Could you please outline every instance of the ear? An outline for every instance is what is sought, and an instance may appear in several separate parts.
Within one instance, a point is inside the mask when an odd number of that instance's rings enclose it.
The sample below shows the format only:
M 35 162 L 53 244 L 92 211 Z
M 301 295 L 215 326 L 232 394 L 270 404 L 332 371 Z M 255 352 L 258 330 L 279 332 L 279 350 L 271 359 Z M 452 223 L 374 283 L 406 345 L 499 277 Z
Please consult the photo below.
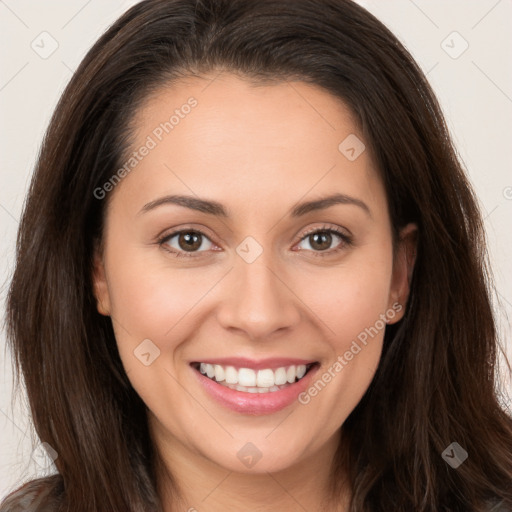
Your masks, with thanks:
M 93 283 L 93 292 L 96 299 L 97 309 L 99 313 L 105 316 L 110 316 L 110 300 L 103 256 L 103 250 L 99 243 L 95 245 L 93 260 L 93 273 L 92 277 Z
M 391 324 L 400 320 L 405 315 L 405 306 L 409 295 L 412 276 L 416 259 L 417 247 L 418 228 L 416 224 L 410 223 L 400 230 L 398 244 L 395 255 L 393 265 L 393 271 L 389 299 L 388 307 L 396 312 L 392 319 L 388 319 L 387 323 Z

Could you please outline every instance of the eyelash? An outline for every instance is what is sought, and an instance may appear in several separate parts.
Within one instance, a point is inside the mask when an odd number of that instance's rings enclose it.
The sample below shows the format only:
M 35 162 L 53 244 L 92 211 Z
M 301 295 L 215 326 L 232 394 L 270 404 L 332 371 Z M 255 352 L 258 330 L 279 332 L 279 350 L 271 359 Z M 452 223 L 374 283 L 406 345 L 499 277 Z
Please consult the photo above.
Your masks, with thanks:
M 305 233 L 299 241 L 299 243 L 303 241 L 310 236 L 319 233 L 327 233 L 336 235 L 341 239 L 341 243 L 334 249 L 321 251 L 310 251 L 317 257 L 326 257 L 331 256 L 344 248 L 351 246 L 353 243 L 352 237 L 343 232 L 337 228 L 329 227 L 326 226 L 321 228 L 315 228 Z M 197 234 L 211 241 L 207 235 L 201 231 L 196 229 L 183 229 L 164 235 L 157 240 L 158 245 L 168 252 L 172 254 L 176 257 L 199 257 L 200 253 L 206 251 L 197 251 L 189 252 L 183 251 L 177 252 L 166 247 L 167 242 L 177 235 L 184 233 L 192 233 Z

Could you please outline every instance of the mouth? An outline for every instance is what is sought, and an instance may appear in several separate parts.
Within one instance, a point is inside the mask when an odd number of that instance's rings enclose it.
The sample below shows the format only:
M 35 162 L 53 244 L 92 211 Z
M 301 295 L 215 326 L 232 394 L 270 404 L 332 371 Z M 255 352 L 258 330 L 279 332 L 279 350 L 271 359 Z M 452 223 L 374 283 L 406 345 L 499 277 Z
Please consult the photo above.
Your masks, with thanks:
M 319 365 L 318 361 L 305 364 L 291 364 L 274 367 L 261 367 L 260 363 L 259 368 L 220 364 L 216 364 L 207 362 L 194 362 L 190 364 L 197 372 L 219 385 L 239 392 L 246 393 L 261 394 L 278 392 L 292 386 L 305 378 L 313 368 Z

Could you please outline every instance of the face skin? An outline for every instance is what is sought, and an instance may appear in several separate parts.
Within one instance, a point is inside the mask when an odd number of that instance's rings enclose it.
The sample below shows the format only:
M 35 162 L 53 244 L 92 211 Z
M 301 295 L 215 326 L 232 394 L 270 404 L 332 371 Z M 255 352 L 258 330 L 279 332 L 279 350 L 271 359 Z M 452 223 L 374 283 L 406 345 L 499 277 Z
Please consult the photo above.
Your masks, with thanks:
M 343 102 L 317 87 L 300 82 L 255 86 L 230 74 L 188 79 L 154 94 L 137 114 L 134 152 L 151 137 L 158 143 L 110 193 L 102 246 L 95 260 L 94 282 L 99 312 L 112 317 L 119 353 L 131 383 L 148 407 L 151 433 L 168 470 L 174 475 L 181 489 L 180 507 L 165 510 L 219 511 L 224 510 L 319 510 L 342 425 L 365 393 L 375 373 L 381 353 L 384 329 L 378 330 L 349 362 L 345 357 L 341 371 L 332 370 L 365 329 L 382 326 L 381 316 L 392 310 L 391 324 L 401 319 L 408 292 L 408 280 L 413 265 L 414 225 L 403 229 L 402 240 L 393 258 L 392 234 L 385 191 L 367 150 L 352 162 L 337 147 L 351 133 L 363 139 Z M 314 381 L 330 370 L 336 376 L 305 404 L 295 400 L 281 411 L 265 414 L 238 413 L 214 401 L 201 385 L 190 362 L 237 356 L 258 360 L 275 357 L 296 358 L 319 362 Z M 222 217 L 169 203 L 142 212 L 145 205 L 172 194 L 220 202 L 229 216 Z M 337 192 L 364 202 L 368 210 L 356 204 L 336 204 L 295 217 L 289 214 L 297 204 L 326 197 Z M 159 142 L 153 131 L 192 96 L 198 104 Z M 147 339 L 161 351 L 150 365 L 142 364 L 133 352 Z M 179 230 L 204 233 L 191 253 L 179 235 L 159 244 L 158 239 Z M 236 250 L 247 236 L 253 239 L 263 252 L 250 264 Z M 262 454 L 255 466 L 247 467 L 236 454 L 249 442 Z M 336 228 L 351 239 L 350 244 L 335 234 L 316 240 L 310 232 Z M 321 510 L 345 510 L 341 505 Z

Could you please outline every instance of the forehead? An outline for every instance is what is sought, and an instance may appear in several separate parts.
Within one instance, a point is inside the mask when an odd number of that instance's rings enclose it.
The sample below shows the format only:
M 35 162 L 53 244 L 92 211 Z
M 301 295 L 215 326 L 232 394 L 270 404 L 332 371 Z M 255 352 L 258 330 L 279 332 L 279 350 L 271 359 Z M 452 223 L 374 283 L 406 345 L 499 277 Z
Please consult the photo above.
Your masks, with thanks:
M 285 82 L 256 85 L 229 73 L 202 77 L 191 77 L 162 88 L 148 97 L 133 119 L 134 142 L 130 151 L 138 153 L 146 146 L 143 157 L 137 156 L 137 161 L 116 191 L 122 189 L 146 202 L 154 199 L 155 195 L 179 191 L 204 197 L 224 198 L 228 195 L 234 207 L 254 207 L 277 200 L 291 205 L 306 195 L 319 195 L 334 191 L 365 196 L 365 200 L 385 202 L 383 188 L 367 149 L 362 151 L 364 141 L 351 112 L 342 101 L 319 87 L 302 82 Z

